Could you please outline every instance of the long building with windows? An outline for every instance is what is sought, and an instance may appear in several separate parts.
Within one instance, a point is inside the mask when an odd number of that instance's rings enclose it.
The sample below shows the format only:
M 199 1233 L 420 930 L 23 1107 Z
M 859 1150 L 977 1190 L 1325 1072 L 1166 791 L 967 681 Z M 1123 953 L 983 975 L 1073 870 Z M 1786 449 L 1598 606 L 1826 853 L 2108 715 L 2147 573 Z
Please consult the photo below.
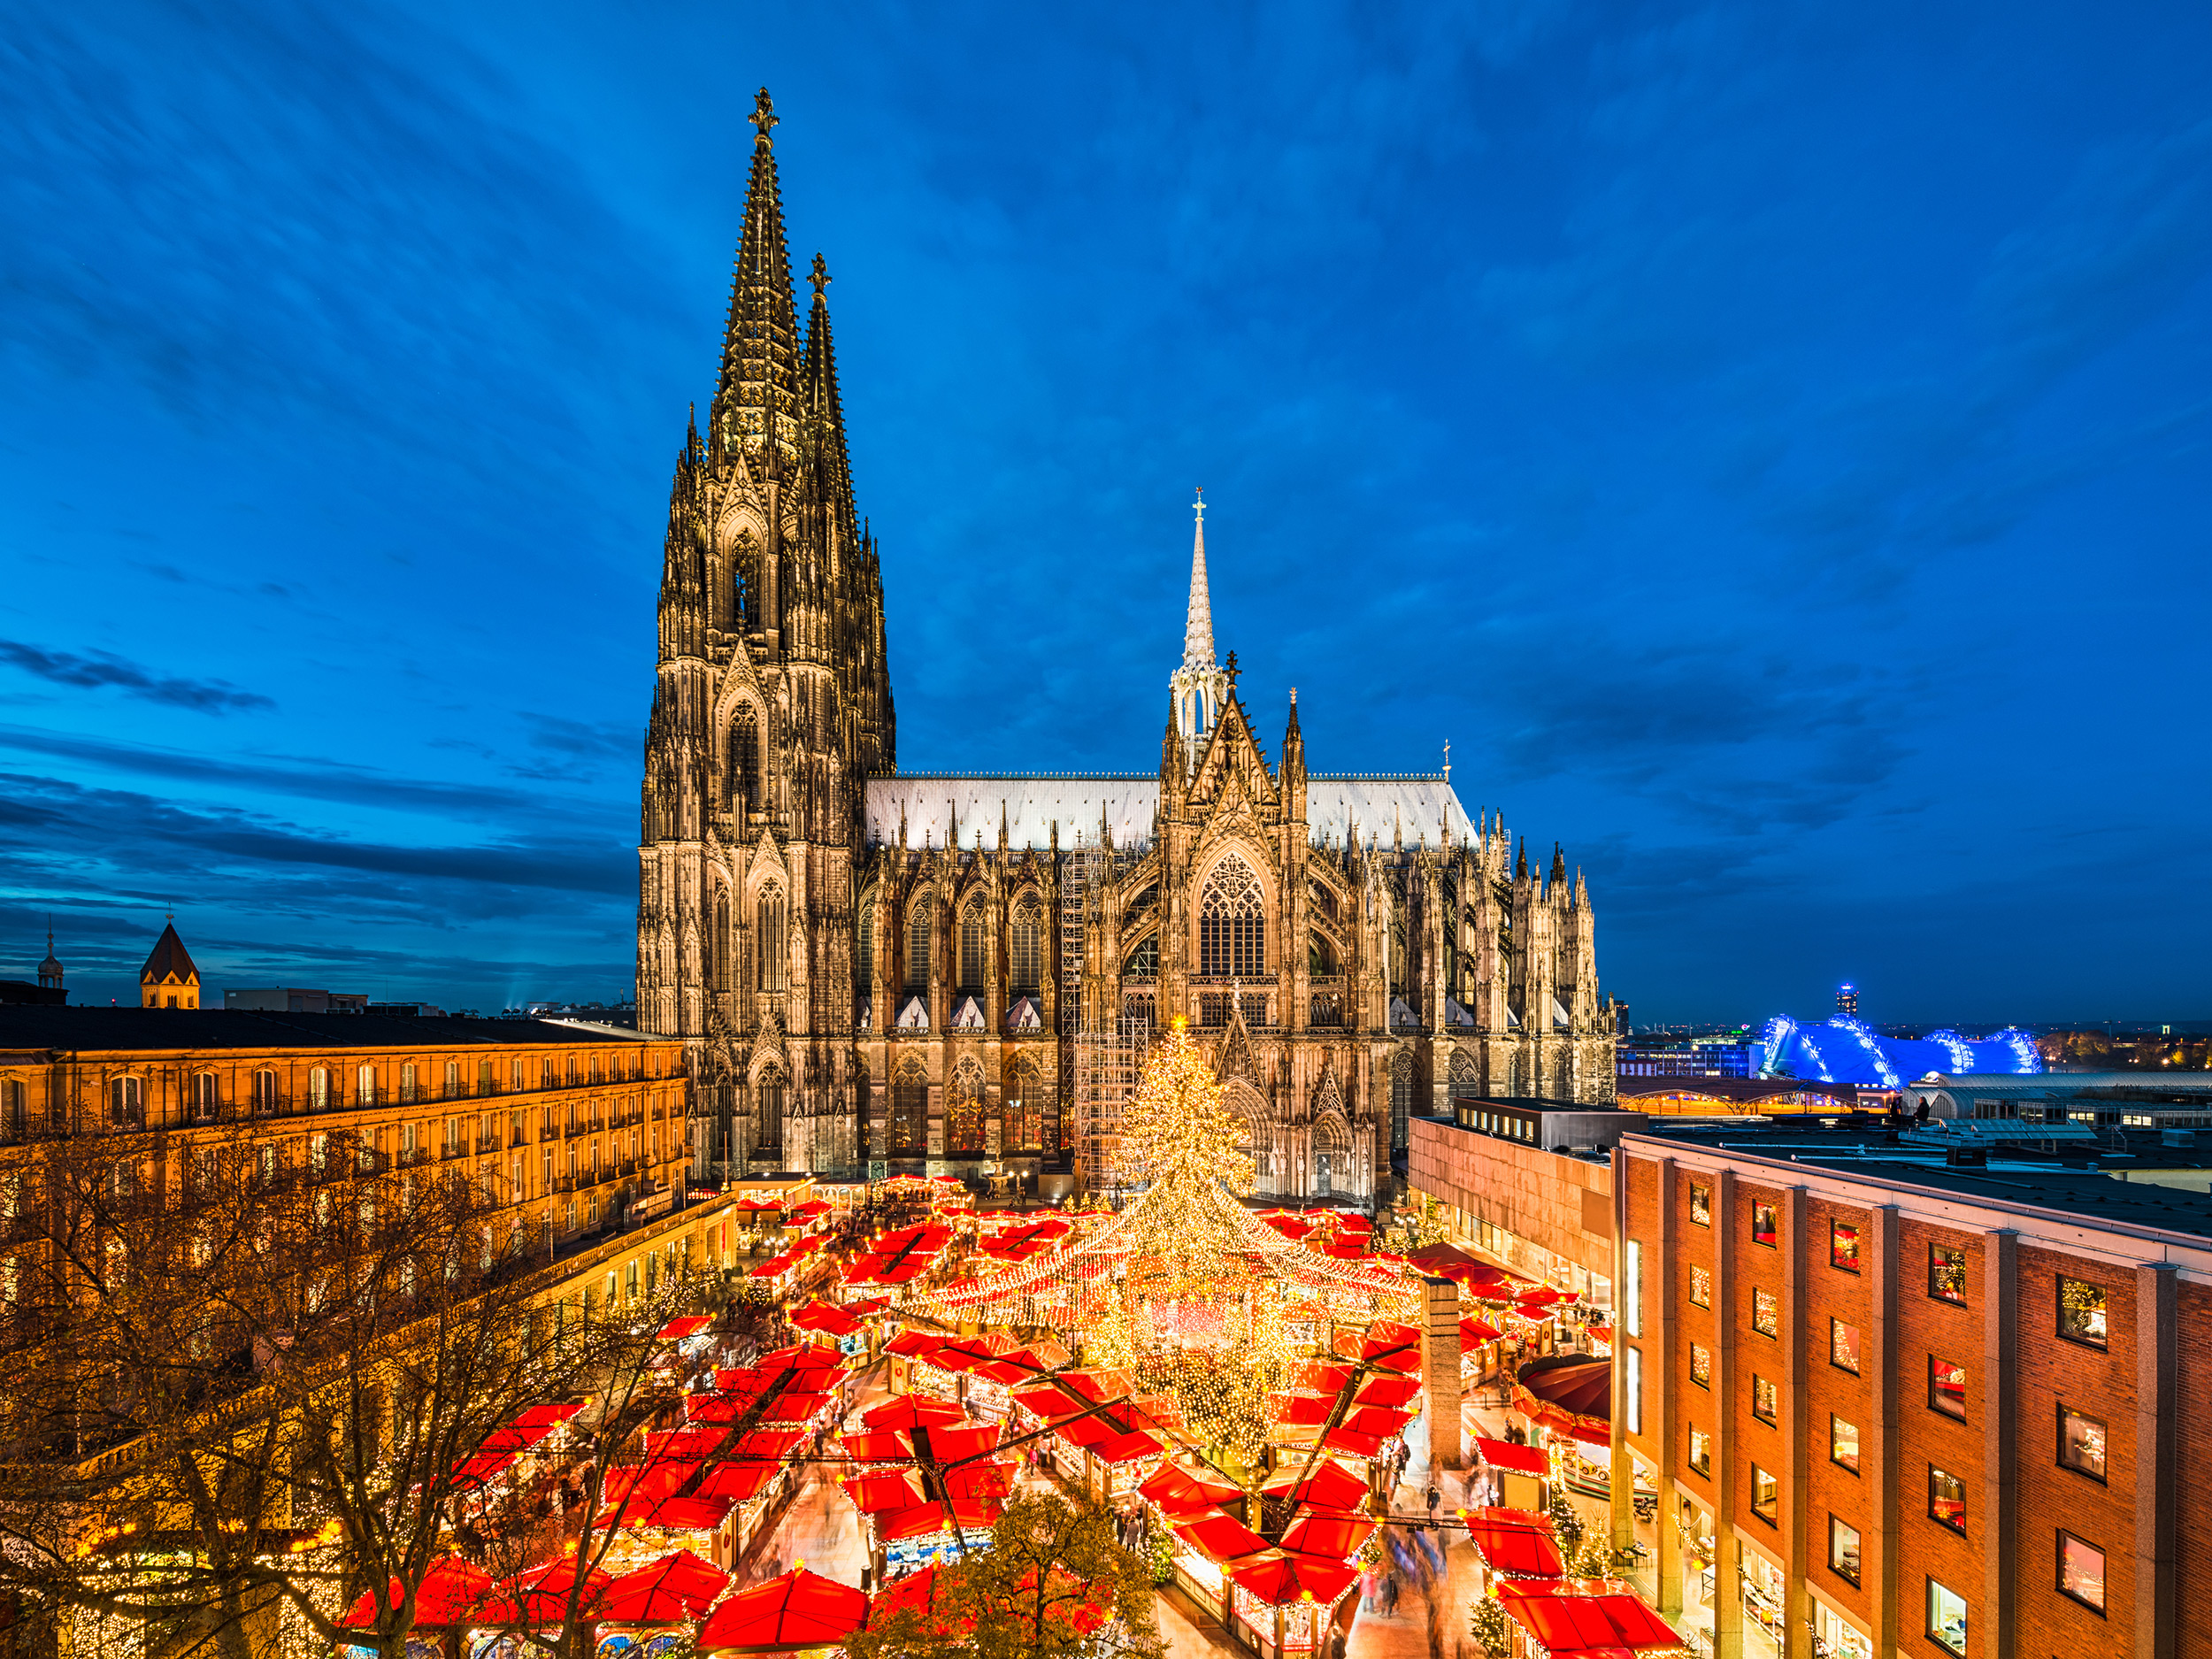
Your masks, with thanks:
M 1591 897 L 1558 849 L 1532 864 L 1498 817 L 1465 812 L 1448 777 L 1310 772 L 1294 689 L 1278 759 L 1270 760 L 1238 691 L 1235 654 L 1217 659 L 1201 513 L 1194 536 L 1182 659 L 1139 697 L 1166 712 L 1157 769 L 1098 777 L 1041 772 L 951 775 L 898 771 L 879 549 L 856 511 L 821 257 L 804 333 L 794 296 L 771 131 L 778 121 L 764 91 L 718 382 L 704 432 L 687 431 L 672 491 L 641 799 L 637 953 L 640 1025 L 685 1041 L 700 1090 L 696 1153 L 703 1172 L 1021 1172 L 1047 1194 L 1106 1182 L 1118 1118 L 1148 1031 L 1179 1018 L 1207 1032 L 1270 1194 L 1367 1199 L 1389 1175 L 1411 1113 L 1479 1093 L 1604 1101 L 1614 1090 L 1614 1014 L 1599 989 Z
M 534 1021 L 169 1010 L 0 1006 L 0 1179 L 15 1148 L 48 1138 L 121 1132 L 180 1168 L 198 1132 L 251 1127 L 265 1156 L 316 1175 L 343 1157 L 388 1169 L 420 1166 L 467 1171 L 551 1257 L 585 1248 L 639 1217 L 680 1202 L 688 1164 L 687 1084 L 682 1045 L 618 1031 Z
M 2212 1394 L 2212 1205 L 2203 1169 L 2133 1175 L 2127 1154 L 2079 1159 L 2029 1134 L 1955 1154 L 1864 1117 L 1753 1124 L 1654 1121 L 1623 1136 L 1613 1157 L 1616 1240 L 1613 1500 L 1616 1543 L 1636 1550 L 1636 1577 L 1663 1615 L 1718 1659 L 2125 1654 L 2166 1655 L 2212 1653 L 2212 1425 L 2193 1406 Z

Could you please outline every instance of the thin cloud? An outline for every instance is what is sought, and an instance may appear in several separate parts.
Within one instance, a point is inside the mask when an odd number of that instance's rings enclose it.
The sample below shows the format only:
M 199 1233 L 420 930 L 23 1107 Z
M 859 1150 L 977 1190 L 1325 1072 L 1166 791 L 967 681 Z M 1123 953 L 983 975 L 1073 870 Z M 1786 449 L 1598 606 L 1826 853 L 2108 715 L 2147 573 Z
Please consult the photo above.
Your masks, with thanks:
M 76 688 L 120 688 L 126 695 L 154 703 L 217 715 L 242 711 L 274 710 L 274 700 L 257 693 L 241 691 L 226 681 L 163 675 L 108 652 L 95 649 L 88 656 L 47 650 L 21 641 L 0 639 L 0 659 L 49 682 Z

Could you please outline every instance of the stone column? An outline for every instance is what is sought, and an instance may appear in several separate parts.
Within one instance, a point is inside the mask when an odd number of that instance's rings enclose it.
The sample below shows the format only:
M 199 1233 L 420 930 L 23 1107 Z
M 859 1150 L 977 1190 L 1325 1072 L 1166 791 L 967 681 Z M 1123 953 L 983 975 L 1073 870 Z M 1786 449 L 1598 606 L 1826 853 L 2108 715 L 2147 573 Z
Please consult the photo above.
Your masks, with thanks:
M 1460 1368 L 1459 1295 L 1456 1285 L 1447 1278 L 1425 1278 L 1423 1296 L 1425 1317 L 1424 1366 L 1425 1401 L 1429 1417 L 1432 1471 L 1463 1468 Z
M 2139 1264 L 2135 1272 L 2137 1344 L 2134 1621 L 2133 1652 L 2137 1659 L 2172 1659 L 2177 1651 L 2177 1271 L 2170 1262 Z

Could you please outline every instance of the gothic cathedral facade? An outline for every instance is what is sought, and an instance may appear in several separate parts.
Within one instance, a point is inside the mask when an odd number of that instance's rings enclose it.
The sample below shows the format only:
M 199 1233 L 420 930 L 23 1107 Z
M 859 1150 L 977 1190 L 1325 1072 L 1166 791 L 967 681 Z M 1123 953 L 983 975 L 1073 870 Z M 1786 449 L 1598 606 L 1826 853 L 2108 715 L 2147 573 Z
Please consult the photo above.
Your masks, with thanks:
M 658 658 L 641 786 L 637 991 L 641 1026 L 687 1041 L 697 1097 L 694 1172 L 702 1179 L 792 1170 L 833 1175 L 1018 1173 L 1048 1196 L 1108 1182 L 1117 1103 L 1151 1029 L 1181 1018 L 1209 1042 L 1248 1128 L 1264 1194 L 1366 1202 L 1386 1184 L 1409 1117 L 1463 1096 L 1611 1099 L 1614 1012 L 1598 988 L 1589 895 L 1559 854 L 1532 874 L 1499 819 L 1466 818 L 1447 778 L 1310 773 L 1293 691 L 1279 762 L 1271 764 L 1215 650 L 1200 509 L 1182 662 L 1173 669 L 1156 774 L 956 776 L 898 771 L 879 549 L 854 505 L 821 257 L 814 259 L 809 324 L 799 329 L 771 134 L 776 119 L 764 91 L 718 385 L 703 437 L 695 419 L 674 470 L 658 614 Z

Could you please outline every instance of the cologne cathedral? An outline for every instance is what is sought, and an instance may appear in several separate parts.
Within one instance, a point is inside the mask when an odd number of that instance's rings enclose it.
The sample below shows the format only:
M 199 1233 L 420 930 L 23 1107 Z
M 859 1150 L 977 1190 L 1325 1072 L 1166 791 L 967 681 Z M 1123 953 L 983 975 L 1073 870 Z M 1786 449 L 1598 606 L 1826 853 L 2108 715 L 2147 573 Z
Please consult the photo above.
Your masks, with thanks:
M 763 1173 L 1011 1175 L 1048 1197 L 1110 1183 L 1118 1115 L 1150 1032 L 1180 1018 L 1208 1041 L 1248 1130 L 1263 1194 L 1365 1202 L 1386 1187 L 1411 1113 L 1448 1110 L 1452 1097 L 1612 1098 L 1614 1014 L 1599 992 L 1588 893 L 1558 852 L 1532 870 L 1498 818 L 1465 816 L 1448 777 L 1310 772 L 1294 690 L 1278 758 L 1271 762 L 1237 694 L 1235 657 L 1217 660 L 1199 508 L 1182 659 L 1170 672 L 1156 772 L 961 776 L 899 771 L 879 549 L 854 503 L 822 257 L 813 259 L 809 321 L 799 326 L 771 134 L 778 119 L 763 91 L 718 384 L 703 436 L 695 418 L 674 471 L 658 614 L 658 660 L 642 777 L 637 988 L 641 1026 L 688 1040 L 700 1102 L 694 1169 L 703 1178 Z

